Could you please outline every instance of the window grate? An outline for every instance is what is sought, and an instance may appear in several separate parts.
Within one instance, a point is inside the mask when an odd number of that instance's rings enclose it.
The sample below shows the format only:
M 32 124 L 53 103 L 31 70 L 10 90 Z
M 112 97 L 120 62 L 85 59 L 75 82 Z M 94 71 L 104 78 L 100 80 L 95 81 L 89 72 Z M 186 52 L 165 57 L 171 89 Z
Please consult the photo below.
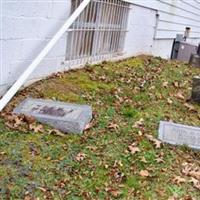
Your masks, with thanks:
M 67 40 L 66 61 L 76 60 L 81 59 L 86 59 L 87 61 L 100 60 L 107 57 L 108 55 L 112 56 L 116 54 L 122 53 L 125 37 L 127 30 L 128 13 L 130 8 L 129 3 L 119 0 L 92 0 L 86 8 L 77 19 L 70 28 L 67 35 Z M 72 12 L 76 9 L 81 2 L 81 0 L 72 0 L 72 4 L 71 9 Z

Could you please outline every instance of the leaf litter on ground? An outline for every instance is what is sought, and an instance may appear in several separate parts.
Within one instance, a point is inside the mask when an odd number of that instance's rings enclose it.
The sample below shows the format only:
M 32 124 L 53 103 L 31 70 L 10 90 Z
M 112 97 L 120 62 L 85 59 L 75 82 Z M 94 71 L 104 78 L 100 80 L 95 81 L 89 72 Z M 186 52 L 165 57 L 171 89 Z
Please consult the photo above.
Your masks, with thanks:
M 199 126 L 200 114 L 199 105 L 191 103 L 188 99 L 190 95 L 192 77 L 199 73 L 199 69 L 192 68 L 180 62 L 165 60 L 158 57 L 140 56 L 116 62 L 105 62 L 95 65 L 88 65 L 83 69 L 75 70 L 64 73 L 58 73 L 50 77 L 20 91 L 1 114 L 0 129 L 0 175 L 1 195 L 4 199 L 8 193 L 12 199 L 44 198 L 55 199 L 142 199 L 146 200 L 155 199 L 199 199 L 199 176 L 200 156 L 198 152 L 182 147 L 173 147 L 167 144 L 163 145 L 157 138 L 157 128 L 160 120 L 169 120 Z M 16 116 L 12 114 L 12 109 L 27 96 L 38 98 L 45 98 L 81 104 L 91 104 L 95 114 L 92 123 L 86 126 L 86 130 L 83 135 L 64 134 L 50 127 L 44 126 L 28 116 Z M 28 170 L 30 172 L 23 175 L 19 172 Z

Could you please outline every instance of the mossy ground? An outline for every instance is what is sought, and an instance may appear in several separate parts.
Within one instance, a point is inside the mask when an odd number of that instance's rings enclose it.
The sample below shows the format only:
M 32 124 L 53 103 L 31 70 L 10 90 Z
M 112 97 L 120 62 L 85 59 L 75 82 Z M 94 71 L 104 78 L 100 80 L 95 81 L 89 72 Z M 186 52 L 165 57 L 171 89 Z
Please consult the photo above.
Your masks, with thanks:
M 183 162 L 195 163 L 200 168 L 200 153 L 185 147 L 176 147 L 165 144 L 160 148 L 156 149 L 153 143 L 144 136 L 150 134 L 157 138 L 159 120 L 172 120 L 180 123 L 199 126 L 200 108 L 197 104 L 187 103 L 193 106 L 192 111 L 184 105 L 191 92 L 191 81 L 193 76 L 199 73 L 198 69 L 192 68 L 182 63 L 169 61 L 147 56 L 142 56 L 117 62 L 104 62 L 100 64 L 89 66 L 83 69 L 68 72 L 39 82 L 20 92 L 10 104 L 10 109 L 22 99 L 28 96 L 59 100 L 68 102 L 88 104 L 92 106 L 94 113 L 93 127 L 82 135 L 68 134 L 64 137 L 50 135 L 46 132 L 40 133 L 15 131 L 6 128 L 4 119 L 0 119 L 0 190 L 2 199 L 78 199 L 153 199 L 167 199 L 172 196 L 185 199 L 191 197 L 200 199 L 199 191 L 188 181 L 178 184 L 173 181 L 175 176 L 180 176 Z M 135 142 L 141 151 L 134 154 L 129 153 L 128 146 Z M 86 157 L 80 162 L 75 159 L 80 152 Z M 141 170 L 149 171 L 149 176 L 144 177 L 139 174 Z M 142 127 L 134 124 L 143 118 Z M 181 92 L 184 98 L 177 96 Z M 164 161 L 159 162 L 158 157 Z

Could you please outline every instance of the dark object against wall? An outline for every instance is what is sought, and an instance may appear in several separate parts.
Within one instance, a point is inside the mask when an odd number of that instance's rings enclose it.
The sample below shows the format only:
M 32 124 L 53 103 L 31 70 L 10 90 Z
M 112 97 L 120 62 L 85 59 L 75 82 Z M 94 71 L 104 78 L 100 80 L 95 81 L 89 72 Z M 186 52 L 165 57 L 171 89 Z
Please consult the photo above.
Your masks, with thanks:
M 191 100 L 194 102 L 200 103 L 200 76 L 195 76 L 194 78 L 193 76 L 193 80 L 192 91 Z
M 194 67 L 200 67 L 200 55 L 196 54 L 191 54 L 191 55 L 190 59 L 189 64 Z
M 200 57 L 200 43 L 199 43 L 197 51 L 197 53 Z
M 171 59 L 177 59 L 177 60 L 189 62 L 191 55 L 192 54 L 196 54 L 197 50 L 197 46 L 196 46 L 192 44 L 190 44 L 184 41 L 175 41 L 173 46 Z

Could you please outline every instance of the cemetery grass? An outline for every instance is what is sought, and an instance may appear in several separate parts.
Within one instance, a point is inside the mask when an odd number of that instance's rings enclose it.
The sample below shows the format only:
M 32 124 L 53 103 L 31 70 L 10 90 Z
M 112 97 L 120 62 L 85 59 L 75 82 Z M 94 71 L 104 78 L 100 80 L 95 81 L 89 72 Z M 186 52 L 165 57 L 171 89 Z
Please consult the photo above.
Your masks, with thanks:
M 78 199 L 140 199 L 144 200 L 167 199 L 200 199 L 200 153 L 184 146 L 178 147 L 160 143 L 157 139 L 159 120 L 170 120 L 184 124 L 200 126 L 200 106 L 187 101 L 191 92 L 192 76 L 199 74 L 199 69 L 193 68 L 180 62 L 163 60 L 157 57 L 140 56 L 117 62 L 105 62 L 95 65 L 87 65 L 85 68 L 57 74 L 36 83 L 20 92 L 16 96 L 1 115 L 0 122 L 0 187 L 1 199 Z M 51 127 L 43 126 L 30 120 L 12 117 L 10 111 L 23 99 L 27 96 L 41 98 L 58 100 L 68 102 L 91 105 L 93 109 L 93 121 L 83 135 L 63 134 L 55 131 L 51 131 Z

